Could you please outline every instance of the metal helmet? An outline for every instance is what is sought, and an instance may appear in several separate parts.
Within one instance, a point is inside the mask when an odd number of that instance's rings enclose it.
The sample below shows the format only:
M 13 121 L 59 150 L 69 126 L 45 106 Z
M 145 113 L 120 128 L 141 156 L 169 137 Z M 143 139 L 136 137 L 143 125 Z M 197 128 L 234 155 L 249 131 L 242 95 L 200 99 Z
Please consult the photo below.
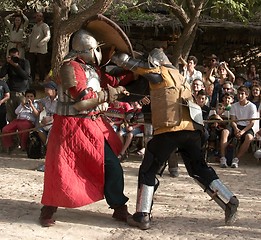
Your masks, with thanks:
M 163 49 L 161 48 L 154 48 L 149 54 L 148 58 L 148 62 L 150 67 L 157 67 L 167 64 L 172 64 L 169 60 L 168 58 L 163 51 Z
M 100 46 L 97 41 L 92 35 L 92 34 L 87 31 L 83 29 L 81 29 L 74 34 L 72 41 L 72 50 L 71 52 L 79 57 L 87 63 L 89 63 L 100 64 L 102 59 L 102 55 L 101 51 Z

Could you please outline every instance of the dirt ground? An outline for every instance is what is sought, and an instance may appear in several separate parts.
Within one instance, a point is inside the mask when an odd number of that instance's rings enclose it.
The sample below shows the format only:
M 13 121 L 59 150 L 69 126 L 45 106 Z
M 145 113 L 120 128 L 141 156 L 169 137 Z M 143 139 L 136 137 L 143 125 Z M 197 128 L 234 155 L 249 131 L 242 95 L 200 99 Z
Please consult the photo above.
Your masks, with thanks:
M 27 159 L 26 154 L 17 150 L 11 156 L 1 153 L 0 160 L 0 239 L 7 240 L 16 240 L 21 239 L 30 240 L 53 239 L 73 240 L 90 239 L 111 239 L 115 240 L 132 239 L 136 240 L 153 239 L 175 240 L 196 239 L 227 239 L 231 240 L 240 239 L 261 239 L 261 176 L 261 165 L 250 153 L 241 161 L 239 169 L 221 169 L 214 160 L 211 164 L 225 184 L 238 196 L 240 203 L 237 222 L 232 226 L 224 226 L 224 213 L 214 201 L 209 201 L 210 197 L 187 175 L 184 165 L 180 160 L 180 176 L 176 178 L 170 178 L 166 170 L 160 180 L 160 186 L 155 196 L 151 229 L 144 231 L 130 227 L 124 223 L 116 221 L 111 217 L 112 210 L 108 208 L 105 200 L 77 209 L 59 209 L 55 216 L 57 221 L 55 226 L 50 228 L 43 228 L 37 224 L 41 206 L 40 202 L 43 184 L 43 173 L 35 170 L 44 160 Z M 128 204 L 131 214 L 135 211 L 137 176 L 138 170 L 141 160 L 139 156 L 131 156 L 123 165 L 125 176 L 125 193 L 130 199 Z

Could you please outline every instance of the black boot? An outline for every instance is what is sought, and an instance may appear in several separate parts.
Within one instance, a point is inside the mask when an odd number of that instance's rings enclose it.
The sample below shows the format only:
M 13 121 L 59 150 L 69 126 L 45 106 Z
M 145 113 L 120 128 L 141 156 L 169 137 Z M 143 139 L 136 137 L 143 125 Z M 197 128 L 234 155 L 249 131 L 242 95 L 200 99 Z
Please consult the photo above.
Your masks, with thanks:
M 114 211 L 112 217 L 113 218 L 120 221 L 127 222 L 127 218 L 131 216 L 132 216 L 128 211 L 127 205 L 122 205 L 120 206 L 116 206 L 110 207 L 115 210 Z
M 225 213 L 225 221 L 226 225 L 230 225 L 234 223 L 236 219 L 236 217 L 237 209 L 239 205 L 239 201 L 234 195 L 227 204 L 226 206 Z
M 42 227 L 49 227 L 54 225 L 55 224 L 55 220 L 52 218 L 53 214 L 57 211 L 57 207 L 47 206 L 43 206 L 41 209 L 41 213 L 39 219 L 40 223 Z
M 150 228 L 151 218 L 150 214 L 149 213 L 137 212 L 132 216 L 128 217 L 127 222 L 130 226 L 132 226 L 140 228 L 142 230 L 146 230 Z

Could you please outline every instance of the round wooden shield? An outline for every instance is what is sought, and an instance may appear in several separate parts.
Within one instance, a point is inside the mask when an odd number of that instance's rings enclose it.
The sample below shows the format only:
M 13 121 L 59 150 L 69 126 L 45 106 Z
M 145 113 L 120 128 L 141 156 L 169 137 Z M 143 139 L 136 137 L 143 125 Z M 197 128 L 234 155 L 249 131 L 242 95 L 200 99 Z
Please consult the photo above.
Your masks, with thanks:
M 113 21 L 101 14 L 99 14 L 89 19 L 84 23 L 82 28 L 90 32 L 96 39 L 100 44 L 104 44 L 101 49 L 110 49 L 114 47 L 121 52 L 127 53 L 133 57 L 134 57 L 133 49 L 130 41 L 128 37 L 122 29 Z

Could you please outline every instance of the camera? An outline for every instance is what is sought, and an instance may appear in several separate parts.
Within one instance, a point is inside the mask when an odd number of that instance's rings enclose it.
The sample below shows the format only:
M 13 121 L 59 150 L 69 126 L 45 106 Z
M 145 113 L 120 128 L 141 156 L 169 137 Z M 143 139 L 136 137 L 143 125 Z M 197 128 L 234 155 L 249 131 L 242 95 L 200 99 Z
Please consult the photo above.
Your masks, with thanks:
M 19 63 L 19 57 L 13 56 L 12 55 L 11 60 L 15 63 Z

